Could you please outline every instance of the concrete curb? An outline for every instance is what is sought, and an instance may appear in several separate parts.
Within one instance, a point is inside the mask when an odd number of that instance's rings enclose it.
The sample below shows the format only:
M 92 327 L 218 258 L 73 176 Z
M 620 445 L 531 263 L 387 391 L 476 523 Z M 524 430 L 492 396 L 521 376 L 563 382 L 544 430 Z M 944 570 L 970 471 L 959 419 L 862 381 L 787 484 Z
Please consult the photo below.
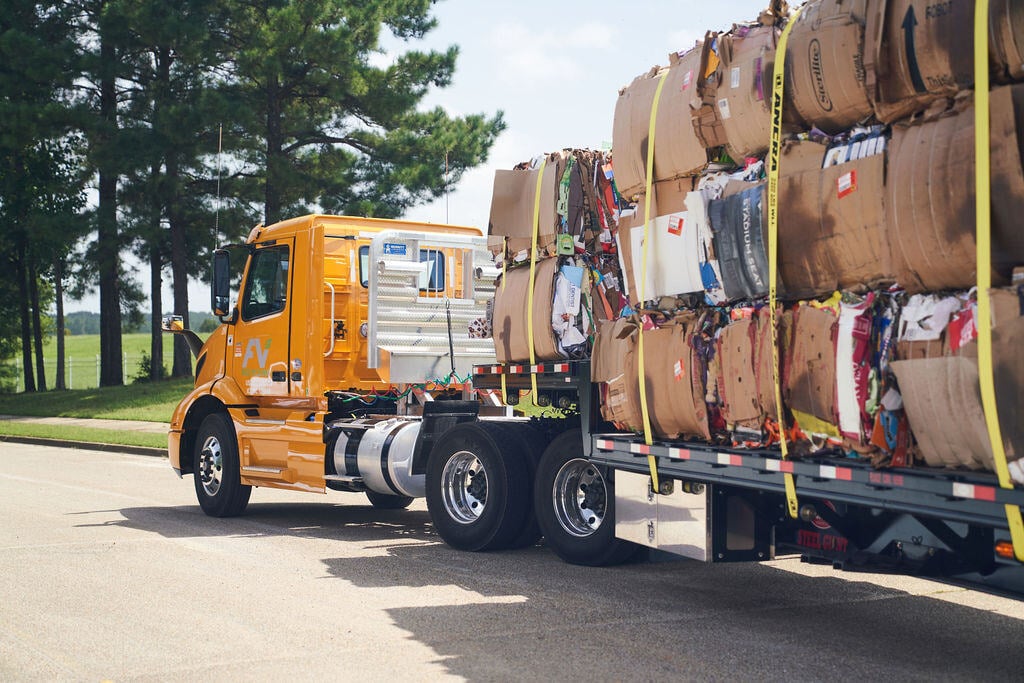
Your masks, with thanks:
M 138 446 L 85 442 L 25 436 L 0 435 L 0 442 L 7 442 L 58 447 L 72 448 L 158 457 L 167 457 L 167 448 L 161 448 Z

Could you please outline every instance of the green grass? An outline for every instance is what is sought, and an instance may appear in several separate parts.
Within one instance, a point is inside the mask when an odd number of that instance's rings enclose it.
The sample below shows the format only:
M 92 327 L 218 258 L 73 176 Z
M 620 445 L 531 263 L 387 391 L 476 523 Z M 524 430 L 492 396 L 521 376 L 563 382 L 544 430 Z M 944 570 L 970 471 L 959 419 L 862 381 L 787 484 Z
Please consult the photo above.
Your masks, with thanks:
M 99 335 L 70 335 L 65 337 L 65 354 L 66 358 L 65 381 L 70 389 L 81 389 L 97 387 L 98 358 L 100 343 Z M 151 349 L 151 337 L 148 333 L 122 334 L 122 342 L 124 381 L 129 384 L 138 373 L 143 353 L 149 354 Z M 56 338 L 51 336 L 44 344 L 43 354 L 47 387 L 54 387 L 56 372 Z M 172 335 L 164 333 L 163 340 L 164 365 L 169 375 L 172 363 L 173 345 Z M 13 361 L 20 370 L 20 355 Z M 23 386 L 19 381 L 19 389 Z
M 14 394 L 0 394 L 0 414 L 114 419 L 168 422 L 175 406 L 193 386 L 193 380 L 186 379 L 92 389 Z
M 163 448 L 167 447 L 167 435 L 103 429 L 76 427 L 71 440 L 81 442 L 101 444 L 109 444 Z M 0 421 L 0 434 L 11 436 L 23 436 L 56 439 L 66 441 L 70 438 L 66 427 L 55 425 L 29 424 L 6 421 Z

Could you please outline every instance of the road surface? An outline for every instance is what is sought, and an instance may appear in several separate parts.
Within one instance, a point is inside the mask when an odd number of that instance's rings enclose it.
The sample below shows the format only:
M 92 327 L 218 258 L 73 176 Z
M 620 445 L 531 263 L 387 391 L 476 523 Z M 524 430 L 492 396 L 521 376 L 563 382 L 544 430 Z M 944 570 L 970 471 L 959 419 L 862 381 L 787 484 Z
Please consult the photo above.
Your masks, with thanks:
M 521 552 L 460 554 L 438 542 L 422 502 L 407 511 L 376 512 L 357 494 L 312 495 L 257 489 L 245 517 L 225 520 L 206 518 L 196 505 L 190 476 L 179 481 L 164 461 L 157 458 L 7 443 L 0 450 L 0 680 L 309 680 L 734 680 L 1020 680 L 1024 658 L 1024 603 L 923 580 L 838 572 L 788 559 L 760 565 L 704 565 L 683 559 L 596 570 L 565 565 L 541 545 Z

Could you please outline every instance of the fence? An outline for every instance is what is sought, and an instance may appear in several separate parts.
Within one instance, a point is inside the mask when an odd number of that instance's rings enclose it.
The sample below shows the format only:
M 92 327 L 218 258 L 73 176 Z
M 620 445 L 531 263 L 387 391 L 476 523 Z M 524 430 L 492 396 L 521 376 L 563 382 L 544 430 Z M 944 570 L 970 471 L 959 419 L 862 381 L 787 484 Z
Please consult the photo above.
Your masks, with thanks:
M 98 387 L 100 380 L 100 357 L 97 353 L 94 358 L 86 357 L 66 357 L 65 362 L 65 385 L 67 389 L 85 389 Z M 139 372 L 139 366 L 143 358 L 143 354 L 134 354 L 124 353 L 122 359 L 122 371 L 125 384 L 130 383 Z M 46 387 L 52 389 L 56 384 L 56 360 L 44 359 L 44 368 L 46 376 Z M 24 391 L 24 375 L 21 363 L 17 361 L 14 365 L 17 375 L 16 392 Z M 165 371 L 170 374 L 170 363 L 165 361 Z M 40 379 L 36 377 L 37 387 Z

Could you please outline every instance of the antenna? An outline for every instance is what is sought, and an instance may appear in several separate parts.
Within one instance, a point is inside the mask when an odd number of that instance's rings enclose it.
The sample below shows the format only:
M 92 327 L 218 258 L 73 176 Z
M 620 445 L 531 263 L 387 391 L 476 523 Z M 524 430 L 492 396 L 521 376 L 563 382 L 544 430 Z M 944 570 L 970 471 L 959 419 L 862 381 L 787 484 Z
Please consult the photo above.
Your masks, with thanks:
M 217 162 L 216 206 L 215 211 L 215 243 L 219 243 L 220 236 L 219 233 L 219 213 L 221 206 L 221 171 L 222 143 L 223 123 L 219 124 L 218 141 Z

